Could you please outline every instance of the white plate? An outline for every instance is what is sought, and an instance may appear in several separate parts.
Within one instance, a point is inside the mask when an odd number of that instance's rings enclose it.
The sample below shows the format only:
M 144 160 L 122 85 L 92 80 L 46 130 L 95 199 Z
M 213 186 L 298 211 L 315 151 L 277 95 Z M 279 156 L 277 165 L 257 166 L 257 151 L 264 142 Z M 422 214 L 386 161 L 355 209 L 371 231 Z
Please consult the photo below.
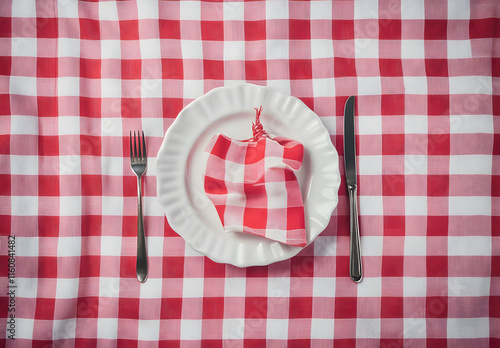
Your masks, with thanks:
M 340 180 L 337 152 L 333 146 L 328 132 L 317 115 L 298 99 L 282 93 L 276 89 L 248 84 L 216 88 L 191 103 L 182 110 L 166 133 L 157 157 L 157 190 L 159 199 L 171 227 L 195 250 L 218 262 L 232 264 L 241 267 L 268 264 L 295 256 L 302 248 L 289 246 L 265 238 L 244 233 L 229 233 L 225 232 L 214 207 L 205 194 L 203 187 L 204 159 L 203 153 L 209 141 L 215 134 L 222 133 L 234 139 L 249 139 L 252 135 L 252 123 L 255 117 L 254 107 L 264 106 L 260 121 L 268 133 L 291 138 L 300 141 L 305 147 L 303 166 L 296 172 L 304 203 L 308 245 L 324 230 L 338 201 L 338 191 Z

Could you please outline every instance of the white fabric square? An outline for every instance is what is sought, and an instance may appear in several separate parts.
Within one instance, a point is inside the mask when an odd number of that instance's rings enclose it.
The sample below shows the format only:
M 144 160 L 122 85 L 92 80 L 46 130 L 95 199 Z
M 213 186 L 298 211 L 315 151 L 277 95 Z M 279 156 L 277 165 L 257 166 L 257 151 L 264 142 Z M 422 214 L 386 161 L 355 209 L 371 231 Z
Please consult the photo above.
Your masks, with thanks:
M 269 277 L 268 280 L 268 292 L 267 296 L 272 299 L 272 301 L 278 302 L 285 298 L 290 296 L 290 277 Z
M 150 194 L 143 189 L 143 202 L 144 215 L 148 216 L 152 216 L 163 217 L 165 213 L 164 212 L 162 207 L 158 202 L 158 197 L 154 196 L 156 195 L 150 196 L 149 195 Z M 148 196 L 144 196 L 147 193 L 149 194 L 148 195 Z M 151 175 L 151 171 L 149 174 Z
M 204 85 L 203 80 L 184 80 L 184 85 L 183 92 L 184 98 L 193 99 L 195 99 L 203 95 L 204 89 Z
M 11 134 L 25 134 L 38 135 L 39 130 L 38 129 L 38 116 L 12 115 L 10 121 L 11 119 Z M 25 157 L 27 156 L 22 156 Z
M 81 254 L 82 237 L 59 237 L 57 245 L 57 256 L 60 257 L 80 256 Z
M 224 21 L 243 21 L 245 17 L 244 16 L 244 11 L 245 7 L 243 2 L 224 2 L 223 5 L 223 17 Z
M 9 90 L 10 94 L 22 95 L 31 96 L 37 96 L 37 85 L 35 77 L 17 76 L 10 76 L 10 81 Z
M 138 320 L 138 340 L 143 341 L 151 341 L 158 342 L 159 338 L 160 328 L 160 320 L 153 319 L 155 320 Z M 141 285 L 143 285 L 152 280 L 150 279 L 145 283 Z M 161 283 L 160 286 L 161 289 Z
M 491 95 L 493 90 L 492 83 L 492 76 L 449 76 L 449 88 L 450 94 L 482 94 Z
M 225 297 L 244 297 L 246 292 L 246 278 L 234 277 L 226 277 L 225 279 L 224 294 Z
M 15 37 L 11 38 L 11 53 L 12 57 L 20 56 L 27 57 L 37 57 L 37 38 Z M 11 79 L 16 76 L 11 75 L 10 77 Z
M 12 17 L 29 18 L 37 17 L 36 16 L 36 0 L 15 0 L 17 1 L 12 1 Z
M 427 90 L 427 77 L 423 76 L 404 76 L 403 78 L 404 82 L 405 94 L 420 95 L 426 95 L 428 91 Z
M 358 161 L 359 175 L 382 175 L 382 156 L 376 155 L 371 155 L 369 156 L 359 156 Z
M 330 135 L 335 135 L 336 133 L 337 126 L 336 125 L 336 117 L 332 116 L 322 116 L 320 119 L 323 124 L 327 130 Z
M 374 59 L 379 58 L 379 42 L 377 39 L 355 38 L 354 41 L 355 57 L 359 59 L 359 58 L 364 59 L 370 59 L 370 58 Z
M 38 197 L 34 196 L 11 196 L 11 216 L 34 216 L 38 215 Z
M 448 256 L 492 256 L 492 241 L 491 237 L 483 236 L 448 236 Z
M 447 339 L 456 338 L 488 338 L 490 333 L 489 322 L 490 319 L 487 317 L 483 317 L 479 318 L 447 318 Z
M 231 339 L 244 339 L 245 318 L 227 318 L 223 320 L 222 337 L 224 340 Z
M 486 297 L 490 295 L 490 287 L 491 277 L 448 277 L 448 296 L 459 297 L 473 297 L 484 296 Z
M 428 119 L 427 115 L 415 115 L 407 114 L 404 121 L 405 125 L 405 133 L 412 134 L 427 134 L 428 132 Z
M 80 216 L 82 213 L 82 207 L 81 196 L 62 196 L 58 199 L 60 199 L 60 215 L 63 216 Z
M 448 10 L 447 19 L 450 20 L 469 20 L 470 18 L 470 1 L 468 0 L 456 0 L 448 2 Z
M 58 37 L 58 57 L 80 57 L 80 40 L 77 39 L 60 37 L 59 39 Z
M 426 339 L 426 318 L 404 318 L 403 321 L 404 328 L 403 337 L 406 339 L 419 339 L 417 338 Z
M 336 256 L 337 241 L 337 237 L 331 236 L 324 236 L 320 235 L 314 240 L 318 242 L 317 243 L 313 243 L 314 251 L 314 255 L 317 256 Z
M 330 340 L 334 338 L 334 325 L 335 321 L 334 319 L 316 318 L 311 318 L 311 339 L 328 339 Z
M 102 136 L 123 136 L 122 119 L 120 118 L 107 118 L 103 117 L 102 119 L 101 117 L 101 132 Z
M 467 216 L 480 215 L 489 216 L 491 213 L 491 197 L 487 196 L 448 196 L 449 208 L 449 216 Z
M 331 92 L 335 90 L 335 79 L 333 78 L 320 78 L 316 79 L 316 78 L 312 80 L 314 97 L 331 97 L 333 93 Z
M 142 125 L 142 130 L 144 131 L 147 141 L 147 137 L 151 136 L 155 136 L 163 138 L 164 134 L 163 128 L 163 124 L 164 120 L 162 118 L 144 117 L 141 119 Z M 155 153 L 148 153 L 148 159 L 154 157 Z M 149 162 L 148 164 L 148 172 L 149 170 Z M 147 149 L 148 147 L 146 143 Z
M 10 155 L 10 173 L 13 175 L 38 175 L 38 156 L 28 156 Z
M 97 336 L 101 339 L 116 339 L 117 337 L 118 318 L 105 318 L 99 317 L 97 320 Z
M 493 134 L 494 130 L 493 121 L 493 115 L 478 115 L 461 114 L 457 115 L 450 115 L 450 134 L 463 134 L 480 133 Z
M 163 255 L 163 250 L 164 242 L 163 244 L 164 237 L 160 237 L 150 236 L 145 238 L 147 238 L 147 252 L 149 256 L 154 257 L 162 257 Z
M 320 0 L 322 1 L 311 1 L 310 4 L 310 19 L 313 20 L 321 19 L 330 20 L 332 19 L 332 2 L 330 1 L 326 1 Z
M 470 40 L 447 40 L 447 49 L 448 59 L 459 59 L 472 58 L 472 49 Z
M 58 320 L 56 319 L 52 321 L 52 339 L 54 340 L 67 339 L 71 339 L 75 337 L 76 325 L 76 318 L 72 318 L 68 319 L 62 319 Z
M 243 41 L 225 41 L 224 44 L 224 60 L 227 61 L 235 61 L 239 60 L 241 61 L 245 60 L 245 42 Z
M 68 175 L 75 174 L 73 175 L 81 174 L 81 165 L 80 156 L 76 155 L 60 155 L 59 158 L 59 174 L 62 175 Z
M 405 175 L 419 174 L 423 175 L 427 174 L 427 156 L 423 153 L 421 154 L 405 155 Z
M 80 78 L 78 77 L 73 77 L 68 76 L 64 77 L 58 77 L 57 80 L 58 96 L 64 97 L 65 96 L 76 96 L 76 97 L 80 96 Z
M 141 59 L 159 59 L 161 58 L 161 54 L 160 41 L 159 39 L 141 39 L 139 42 L 140 45 Z
M 425 57 L 425 50 L 424 41 L 422 40 L 401 40 L 401 58 L 404 59 L 424 59 Z
M 180 326 L 180 339 L 183 340 L 192 340 L 197 341 L 201 340 L 201 335 L 202 321 L 201 319 L 197 320 L 189 319 L 181 319 Z
M 121 98 L 121 80 L 119 79 L 112 79 L 102 78 L 101 81 L 101 94 L 102 98 Z
M 268 80 L 267 83 L 268 86 L 275 88 L 284 93 L 290 95 L 291 93 L 290 81 L 288 80 Z M 314 82 L 317 79 L 313 79 L 313 84 Z
M 425 0 L 414 0 L 412 1 L 405 1 L 401 2 L 401 19 L 424 19 L 425 17 Z
M 361 196 L 360 194 L 359 199 L 359 212 L 364 215 L 372 215 L 379 216 L 383 215 L 383 200 L 382 196 Z
M 375 76 L 369 77 L 358 76 L 357 78 L 358 82 L 358 94 L 361 95 L 378 95 L 382 94 L 382 91 L 381 80 L 379 76 Z
M 101 156 L 101 171 L 102 175 L 120 176 L 124 174 L 123 172 L 123 168 L 124 158 L 122 157 L 107 157 L 103 156 L 102 158 Z
M 57 16 L 61 18 L 79 18 L 78 7 L 78 0 L 62 0 L 57 2 L 58 7 L 57 10 Z
M 200 2 L 196 1 L 181 1 L 180 4 L 180 14 L 179 18 L 181 18 L 184 20 L 199 20 L 201 17 L 201 6 Z
M 406 215 L 417 216 L 423 216 L 427 215 L 427 197 L 425 196 L 405 196 L 405 213 Z
M 265 182 L 265 186 L 268 197 L 267 204 L 268 202 L 267 209 L 278 209 L 282 208 L 283 209 L 287 208 L 287 197 L 286 182 Z
M 313 297 L 335 297 L 336 279 L 335 277 L 314 277 L 313 280 Z
M 141 283 L 140 292 L 140 297 L 142 298 L 153 299 L 160 299 L 162 296 L 162 279 L 160 278 L 148 278 L 146 282 L 142 284 Z M 149 246 L 151 244 L 148 244 L 148 248 Z M 149 247 L 148 250 L 149 252 Z
M 80 135 L 80 117 L 78 116 L 61 116 L 57 118 L 58 122 L 58 134 L 61 135 Z
M 56 288 L 56 299 L 68 299 L 77 298 L 78 296 L 79 282 L 79 278 L 58 278 Z
M 120 284 L 120 280 L 119 278 L 109 277 L 100 277 L 99 280 L 99 296 L 103 298 L 116 298 L 119 296 Z
M 381 277 L 365 277 L 362 282 L 357 285 L 357 297 L 380 297 L 382 293 L 382 282 Z M 363 256 L 365 256 L 364 250 L 362 249 Z
M 181 40 L 181 47 L 182 55 L 183 59 L 202 59 L 203 57 L 203 50 L 202 41 L 198 40 Z
M 357 122 L 358 126 L 360 135 L 380 135 L 382 132 L 382 116 L 372 115 L 374 116 L 357 116 Z
M 288 59 L 289 57 L 289 41 L 287 40 L 277 40 L 269 39 L 271 40 L 266 40 L 266 58 L 269 60 Z
M 162 98 L 162 80 L 160 79 L 142 79 L 141 82 L 141 98 Z
M 408 277 L 404 276 L 403 279 L 403 297 L 426 297 L 426 289 L 427 279 L 424 277 Z
M 361 0 L 363 1 L 357 1 L 353 3 L 354 5 L 354 18 L 357 19 L 378 19 L 379 11 L 377 2 L 373 1 Z
M 265 6 L 266 4 L 266 10 L 265 17 L 267 20 L 276 19 L 288 19 L 289 17 L 288 1 L 266 1 Z
M 184 278 L 183 281 L 183 298 L 203 298 L 204 280 L 203 278 Z
M 17 276 L 15 280 L 17 288 L 16 295 L 20 298 L 31 298 L 35 299 L 37 298 L 37 294 L 38 278 L 19 278 Z
M 106 256 L 120 256 L 121 254 L 121 247 L 122 237 L 116 236 L 102 236 L 101 239 L 101 255 Z
M 137 0 L 138 19 L 158 19 L 159 17 L 158 3 L 157 1 L 145 0 Z
M 122 215 L 123 213 L 123 197 L 103 196 L 102 199 L 102 215 Z
M 104 59 L 121 59 L 121 49 L 120 40 L 101 40 L 101 58 Z
M 356 321 L 356 338 L 380 338 L 380 323 L 381 323 L 380 319 L 371 319 L 357 318 Z
M 34 325 L 34 320 L 32 319 L 27 319 L 16 317 L 16 331 L 15 338 L 18 339 L 26 339 L 31 340 L 33 339 Z
M 333 40 L 323 39 L 311 39 L 311 58 L 313 59 L 324 58 L 330 58 L 334 56 Z M 312 5 L 315 2 L 311 2 Z
M 383 237 L 381 236 L 361 236 L 361 240 L 363 245 L 362 252 L 363 256 L 382 256 L 383 244 Z
M 288 319 L 274 319 L 268 318 L 266 321 L 266 337 L 267 339 L 271 339 L 286 340 L 288 337 Z
M 110 1 L 101 1 L 97 4 L 99 4 L 99 20 L 101 20 L 118 21 L 119 17 L 118 16 L 117 6 L 116 2 Z
M 407 256 L 426 256 L 426 237 L 420 236 L 405 236 L 404 239 L 404 255 Z
M 450 155 L 449 166 L 449 171 L 450 175 L 491 175 L 493 170 L 493 157 L 490 155 L 481 155 Z

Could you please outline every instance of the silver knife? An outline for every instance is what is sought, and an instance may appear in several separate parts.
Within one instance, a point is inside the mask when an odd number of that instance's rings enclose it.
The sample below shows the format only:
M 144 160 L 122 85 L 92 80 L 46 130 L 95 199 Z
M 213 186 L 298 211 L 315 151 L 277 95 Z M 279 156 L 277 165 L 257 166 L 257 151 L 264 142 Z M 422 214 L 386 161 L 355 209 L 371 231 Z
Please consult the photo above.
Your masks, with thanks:
M 355 134 L 354 114 L 355 106 L 355 100 L 354 96 L 350 96 L 346 101 L 344 113 L 344 155 L 345 175 L 349 197 L 350 205 L 350 250 L 349 254 L 350 258 L 350 278 L 357 283 L 361 281 L 363 276 L 362 271 L 359 230 L 358 221 L 357 192 L 356 161 Z

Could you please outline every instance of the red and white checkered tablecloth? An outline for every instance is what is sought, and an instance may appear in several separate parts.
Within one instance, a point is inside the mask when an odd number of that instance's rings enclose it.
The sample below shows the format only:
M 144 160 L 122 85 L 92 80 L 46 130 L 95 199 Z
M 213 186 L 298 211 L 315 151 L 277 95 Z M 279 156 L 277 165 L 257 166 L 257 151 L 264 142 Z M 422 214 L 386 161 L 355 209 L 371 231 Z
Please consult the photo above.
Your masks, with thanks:
M 496 0 L 272 1 L 148 1 L 2 0 L 0 4 L 0 329 L 0 339 L 14 347 L 264 347 L 440 347 L 500 347 L 500 3 Z M 340 156 L 342 179 L 338 205 L 327 228 L 311 245 L 291 259 L 263 267 L 239 268 L 214 262 L 192 250 L 169 226 L 156 196 L 155 157 L 165 133 L 183 107 L 211 89 L 243 82 L 272 86 L 305 102 L 323 121 Z M 343 106 L 348 95 L 357 96 L 358 189 L 364 281 L 357 285 L 348 278 L 348 204 L 343 173 Z M 144 183 L 145 220 L 150 270 L 148 282 L 140 285 L 135 276 L 136 232 L 136 179 L 129 166 L 128 131 L 145 131 L 150 160 Z

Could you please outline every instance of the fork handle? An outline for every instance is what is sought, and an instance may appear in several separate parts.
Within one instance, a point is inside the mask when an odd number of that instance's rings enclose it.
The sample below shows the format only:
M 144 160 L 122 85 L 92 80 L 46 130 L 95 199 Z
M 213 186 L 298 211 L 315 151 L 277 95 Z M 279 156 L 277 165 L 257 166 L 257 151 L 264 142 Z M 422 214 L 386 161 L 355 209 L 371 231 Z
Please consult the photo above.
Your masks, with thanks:
M 145 282 L 147 278 L 148 274 L 148 266 L 147 257 L 145 236 L 144 229 L 142 207 L 142 193 L 141 180 L 142 176 L 138 176 L 138 215 L 137 254 L 136 268 L 137 278 L 141 283 Z

